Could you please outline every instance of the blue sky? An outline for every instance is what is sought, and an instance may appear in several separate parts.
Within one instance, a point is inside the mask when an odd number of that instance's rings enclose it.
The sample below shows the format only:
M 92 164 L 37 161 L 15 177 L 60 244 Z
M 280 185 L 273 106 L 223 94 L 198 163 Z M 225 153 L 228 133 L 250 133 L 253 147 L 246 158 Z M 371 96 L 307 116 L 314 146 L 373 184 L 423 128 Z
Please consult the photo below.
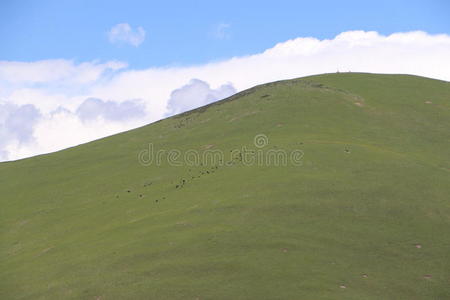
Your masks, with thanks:
M 374 30 L 382 34 L 419 30 L 433 33 L 450 33 L 450 1 L 442 0 L 416 1 L 222 1 L 91 1 L 22 1 L 2 0 L 0 4 L 0 60 L 29 61 L 60 58 L 69 59 L 79 62 L 97 60 L 115 60 L 126 61 L 131 67 L 139 69 L 156 66 L 197 64 L 261 52 L 281 42 L 298 37 L 310 36 L 321 39 L 334 37 L 339 33 L 350 30 Z M 146 31 L 145 40 L 137 47 L 125 44 L 110 44 L 107 33 L 115 24 L 128 23 L 135 30 L 139 25 Z

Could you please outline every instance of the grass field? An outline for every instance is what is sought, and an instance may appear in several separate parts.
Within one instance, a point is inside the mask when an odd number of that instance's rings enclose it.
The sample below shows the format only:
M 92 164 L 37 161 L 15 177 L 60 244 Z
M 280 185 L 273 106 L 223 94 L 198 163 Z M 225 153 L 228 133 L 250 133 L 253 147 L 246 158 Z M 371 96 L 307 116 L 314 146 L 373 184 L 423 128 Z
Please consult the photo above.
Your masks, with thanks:
M 450 299 L 450 83 L 415 76 L 341 73 L 313 76 L 259 86 L 212 105 L 137 129 L 52 154 L 0 164 L 0 299 L 334 299 Z M 288 161 L 285 166 L 274 163 L 245 163 L 242 159 L 242 148 L 266 155 L 271 150 L 302 153 L 300 162 Z M 182 156 L 169 162 L 169 155 L 162 155 L 161 163 L 144 164 L 138 158 L 150 144 L 154 150 L 176 150 Z M 202 155 L 207 151 L 224 155 L 220 159 L 188 165 L 186 153 Z M 262 139 L 262 144 L 255 145 L 255 136 Z

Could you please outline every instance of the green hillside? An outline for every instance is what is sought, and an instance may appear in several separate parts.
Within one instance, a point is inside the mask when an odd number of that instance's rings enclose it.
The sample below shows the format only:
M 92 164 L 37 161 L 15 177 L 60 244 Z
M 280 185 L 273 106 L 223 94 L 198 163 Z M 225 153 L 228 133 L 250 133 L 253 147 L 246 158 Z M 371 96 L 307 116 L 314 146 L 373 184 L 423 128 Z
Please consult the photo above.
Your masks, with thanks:
M 258 86 L 217 103 L 134 130 L 59 152 L 0 165 L 0 299 L 371 299 L 450 299 L 450 83 L 415 76 L 341 73 L 314 76 Z M 243 155 L 245 149 L 267 160 L 250 162 Z M 147 151 L 150 147 L 162 154 L 149 165 Z M 189 165 L 195 155 L 201 158 L 197 164 Z M 203 159 L 204 152 L 212 154 L 208 160 Z

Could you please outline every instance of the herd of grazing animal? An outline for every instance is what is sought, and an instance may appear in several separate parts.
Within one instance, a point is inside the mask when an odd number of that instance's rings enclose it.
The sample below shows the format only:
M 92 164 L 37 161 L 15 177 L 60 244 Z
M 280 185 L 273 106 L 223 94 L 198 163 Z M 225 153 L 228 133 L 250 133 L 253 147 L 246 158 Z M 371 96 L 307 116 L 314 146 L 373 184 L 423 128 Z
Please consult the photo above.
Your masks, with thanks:
M 214 173 L 219 170 L 219 165 L 215 165 L 213 166 L 204 168 L 196 172 L 191 169 L 188 170 L 188 179 L 182 177 L 175 185 L 175 189 L 182 189 L 186 184 L 202 177 L 203 176 L 210 175 Z M 224 165 L 230 166 L 242 161 L 242 154 L 238 153 L 235 157 L 232 157 L 230 161 Z M 143 183 L 143 187 L 149 187 L 154 183 L 149 182 L 144 184 Z M 164 200 L 167 198 L 163 197 L 160 199 L 155 199 L 155 203 L 159 203 L 161 199 Z M 127 195 L 132 193 L 132 189 L 127 189 L 126 191 Z M 144 198 L 144 194 L 142 193 L 137 195 L 140 198 Z M 205 167 L 201 162 L 200 166 Z M 220 160 L 220 165 L 222 165 L 222 160 Z M 116 195 L 116 198 L 119 198 L 119 195 Z

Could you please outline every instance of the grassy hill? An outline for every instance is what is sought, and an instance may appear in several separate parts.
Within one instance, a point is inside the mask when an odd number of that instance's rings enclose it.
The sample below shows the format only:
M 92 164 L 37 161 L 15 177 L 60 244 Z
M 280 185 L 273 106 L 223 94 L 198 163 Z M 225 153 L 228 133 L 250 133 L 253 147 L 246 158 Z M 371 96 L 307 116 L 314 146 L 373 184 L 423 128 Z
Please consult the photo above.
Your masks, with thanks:
M 258 86 L 217 103 L 134 130 L 59 152 L 0 165 L 0 299 L 365 299 L 450 299 L 450 83 L 415 76 L 342 73 L 308 77 Z M 244 149 L 269 160 L 252 163 L 243 158 Z M 148 147 L 162 154 L 150 164 Z M 210 160 L 202 159 L 205 153 L 215 153 Z M 196 154 L 201 160 L 191 166 Z M 299 153 L 294 162 L 291 153 Z

